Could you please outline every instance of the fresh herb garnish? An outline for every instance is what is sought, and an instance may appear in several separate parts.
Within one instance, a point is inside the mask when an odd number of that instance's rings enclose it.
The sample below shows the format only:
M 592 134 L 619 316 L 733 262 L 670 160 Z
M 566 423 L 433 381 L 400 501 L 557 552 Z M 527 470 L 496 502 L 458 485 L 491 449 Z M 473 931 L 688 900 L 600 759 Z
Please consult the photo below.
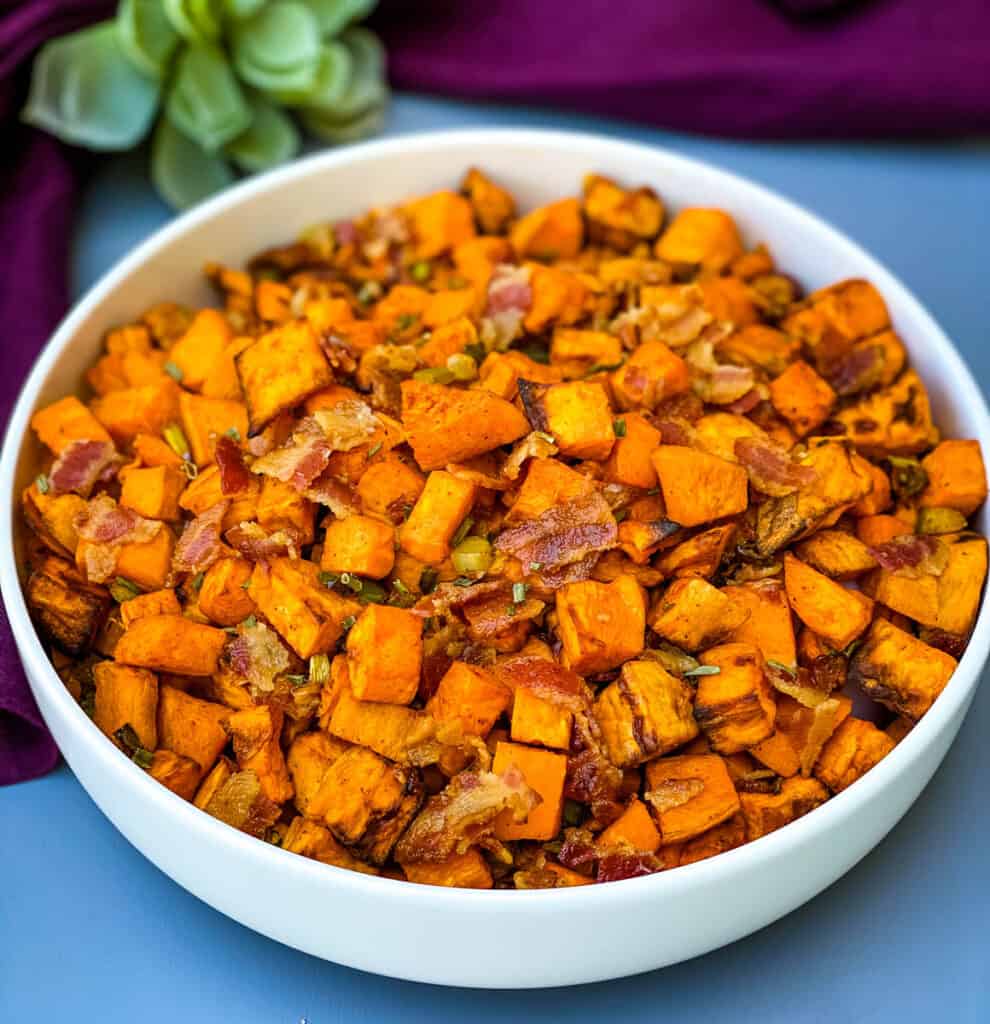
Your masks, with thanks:
M 141 595 L 142 591 L 135 583 L 124 577 L 118 576 L 110 586 L 109 590 L 112 598 L 119 604 L 123 603 Z
M 698 667 L 688 670 L 682 674 L 686 677 L 693 677 L 710 676 L 720 674 L 721 670 L 719 666 L 707 665 L 699 665 Z
M 36 477 L 36 484 L 39 491 L 43 494 L 48 494 L 50 490 L 50 483 L 48 478 L 45 474 L 41 474 Z
M 796 667 L 771 659 L 767 659 L 767 665 L 787 675 L 793 679 L 797 678 L 798 673 Z
M 526 600 L 527 584 L 521 582 L 517 582 L 512 585 L 512 595 L 513 603 L 517 605 L 521 604 Z
M 164 363 L 163 366 L 164 371 L 173 379 L 177 382 L 181 382 L 183 379 L 183 371 L 179 366 L 170 360 Z
M 613 427 L 614 433 L 617 438 L 621 438 L 626 436 L 627 428 L 626 422 L 624 418 L 618 418 L 613 421 Z

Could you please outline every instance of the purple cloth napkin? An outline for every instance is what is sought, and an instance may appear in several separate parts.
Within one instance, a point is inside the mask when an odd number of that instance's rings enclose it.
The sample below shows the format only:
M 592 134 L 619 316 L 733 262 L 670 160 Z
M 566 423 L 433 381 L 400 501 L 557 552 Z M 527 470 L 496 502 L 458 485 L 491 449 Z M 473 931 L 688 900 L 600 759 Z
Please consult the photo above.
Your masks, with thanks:
M 686 131 L 748 137 L 860 137 L 971 134 L 990 130 L 990 4 L 985 0 L 863 0 L 849 4 L 812 0 L 647 0 L 488 0 L 484 3 L 463 3 L 458 0 L 384 0 L 374 20 L 386 43 L 391 77 L 396 86 L 472 98 L 562 106 Z
M 0 2 L 0 143 L 4 157 L 0 163 L 0 251 L 8 259 L 0 283 L 0 348 L 3 372 L 0 376 L 0 429 L 5 427 L 21 384 L 34 359 L 68 305 L 66 268 L 76 190 L 72 156 L 52 138 L 18 123 L 17 115 L 25 93 L 27 63 L 42 41 L 97 19 L 109 9 L 106 0 L 33 0 L 27 3 Z M 59 753 L 44 725 L 21 668 L 4 609 L 0 605 L 0 785 L 30 779 L 51 770 Z

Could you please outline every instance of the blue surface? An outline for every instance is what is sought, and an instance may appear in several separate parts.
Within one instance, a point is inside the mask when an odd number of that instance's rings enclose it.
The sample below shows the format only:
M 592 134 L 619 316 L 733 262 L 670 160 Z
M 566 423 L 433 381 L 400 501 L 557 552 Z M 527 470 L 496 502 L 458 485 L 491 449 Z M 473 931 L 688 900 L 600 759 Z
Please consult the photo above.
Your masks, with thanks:
M 883 844 L 831 889 L 795 913 L 751 938 L 692 962 L 630 979 L 565 991 L 474 993 L 375 978 L 299 954 L 248 931 L 196 901 L 144 860 L 105 820 L 65 766 L 44 779 L 0 791 L 0 1020 L 147 1024 L 208 1021 L 277 1024 L 360 1022 L 566 1020 L 575 1024 L 613 1019 L 632 1024 L 647 1021 L 828 1024 L 949 1021 L 955 1024 L 990 1022 L 990 963 L 987 920 L 990 913 L 990 824 L 985 784 L 990 775 L 990 688 L 984 685 L 950 754 L 920 800 Z M 467 125 L 516 125 L 582 128 L 663 144 L 743 173 L 788 195 L 841 227 L 881 258 L 913 288 L 954 338 L 982 382 L 990 380 L 985 277 L 990 221 L 990 147 L 984 144 L 894 145 L 753 144 L 700 139 L 573 116 L 401 97 L 393 109 L 389 133 Z M 142 158 L 109 161 L 89 191 L 79 221 L 73 272 L 77 293 L 170 215 L 144 184 Z M 470 935 L 481 957 L 498 957 L 479 933 Z

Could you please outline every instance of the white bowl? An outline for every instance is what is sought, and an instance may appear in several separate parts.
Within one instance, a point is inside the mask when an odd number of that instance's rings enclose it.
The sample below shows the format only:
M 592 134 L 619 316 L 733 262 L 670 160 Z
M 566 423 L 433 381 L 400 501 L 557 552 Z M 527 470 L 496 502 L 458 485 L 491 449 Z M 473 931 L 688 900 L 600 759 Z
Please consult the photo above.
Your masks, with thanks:
M 32 626 L 20 588 L 15 553 L 17 496 L 37 471 L 41 453 L 27 426 L 35 408 L 79 388 L 84 371 L 98 355 L 102 332 L 164 298 L 207 304 L 212 297 L 200 274 L 208 258 L 238 266 L 255 251 L 290 238 L 316 220 L 352 216 L 366 207 L 456 184 L 466 167 L 477 163 L 514 192 L 524 208 L 576 191 L 587 170 L 654 187 L 669 206 L 712 205 L 732 211 L 749 242 L 766 241 L 780 265 L 811 288 L 853 275 L 866 277 L 880 289 L 917 368 L 928 385 L 939 423 L 949 436 L 976 438 L 990 452 L 990 419 L 979 388 L 945 335 L 903 285 L 859 247 L 815 217 L 757 185 L 669 151 L 587 135 L 523 130 L 480 130 L 410 136 L 321 154 L 251 180 L 202 205 L 154 235 L 100 281 L 66 318 L 36 363 L 13 414 L 0 466 L 0 583 L 20 655 L 45 720 L 79 781 L 120 831 L 165 873 L 211 906 L 265 935 L 334 962 L 400 978 L 479 987 L 537 987 L 610 979 L 682 961 L 743 937 L 794 909 L 832 883 L 875 846 L 909 808 L 941 762 L 971 702 L 990 643 L 990 616 L 982 609 L 969 647 L 949 685 L 917 727 L 867 776 L 802 819 L 743 847 L 677 870 L 613 884 L 546 891 L 458 891 L 397 882 L 326 866 L 250 838 L 202 813 L 151 779 L 109 744 L 60 683 Z

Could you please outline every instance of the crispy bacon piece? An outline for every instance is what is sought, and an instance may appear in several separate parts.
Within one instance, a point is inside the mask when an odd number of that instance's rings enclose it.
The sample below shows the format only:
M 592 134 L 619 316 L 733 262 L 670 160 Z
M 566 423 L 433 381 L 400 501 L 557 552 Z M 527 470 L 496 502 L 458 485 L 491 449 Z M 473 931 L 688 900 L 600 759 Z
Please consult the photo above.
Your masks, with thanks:
M 531 691 L 535 695 L 574 712 L 586 711 L 591 703 L 589 690 L 581 677 L 558 663 L 540 657 L 524 655 L 506 659 L 496 667 L 496 674 L 512 691 L 520 687 Z
M 575 713 L 565 779 L 564 796 L 590 805 L 594 817 L 603 824 L 609 824 L 621 814 L 622 808 L 619 799 L 623 778 L 621 770 L 611 763 L 605 751 L 599 725 L 593 714 L 589 710 Z
M 152 540 L 164 526 L 161 522 L 145 519 L 129 509 L 122 508 L 111 498 L 105 495 L 99 495 L 89 501 L 86 512 L 81 515 L 77 523 L 79 540 L 88 542 L 84 557 L 86 576 L 92 582 L 105 583 L 115 572 L 119 548 L 128 543 L 143 543 Z
M 327 472 L 322 472 L 303 492 L 308 499 L 328 507 L 336 518 L 344 518 L 348 516 L 358 514 L 361 510 L 360 501 L 353 489 L 348 485 Z
M 242 450 L 236 442 L 228 436 L 224 435 L 218 438 L 215 449 L 215 456 L 220 476 L 221 492 L 225 495 L 235 495 L 247 490 L 250 485 L 250 474 L 245 463 Z
M 499 591 L 463 604 L 463 613 L 468 625 L 468 634 L 474 641 L 488 641 L 500 635 L 516 624 L 534 619 L 541 614 L 545 606 L 543 601 L 527 597 L 524 601 L 516 603 L 511 600 L 511 586 L 507 583 L 502 583 Z
M 276 633 L 263 623 L 256 622 L 252 625 L 239 624 L 236 636 L 228 643 L 226 651 L 227 658 L 234 672 L 246 679 L 254 697 L 269 693 L 274 689 L 276 677 L 288 671 L 290 664 L 289 655 Z
M 533 431 L 517 442 L 503 464 L 501 470 L 502 476 L 511 481 L 517 480 L 525 463 L 532 458 L 549 458 L 557 454 L 559 449 L 547 435 L 541 432 Z
M 705 401 L 715 404 L 726 405 L 736 402 L 749 392 L 755 385 L 755 375 L 752 368 L 718 363 L 715 354 L 715 341 L 707 337 L 703 337 L 691 345 L 686 354 L 686 360 L 696 372 L 691 383 L 695 393 Z
M 323 471 L 329 462 L 332 450 L 324 431 L 313 416 L 303 420 L 284 445 L 258 458 L 250 468 L 253 473 L 267 475 L 291 485 L 298 491 L 305 491 Z
M 530 283 L 531 272 L 529 268 L 516 266 L 509 264 L 499 264 L 494 270 L 488 286 L 485 315 L 490 316 L 511 311 L 521 314 L 529 310 L 532 304 L 532 289 Z
M 229 501 L 221 501 L 209 508 L 187 524 L 175 547 L 172 563 L 173 570 L 177 572 L 199 573 L 214 563 L 221 553 L 220 535 L 222 522 L 229 506 Z
M 515 820 L 522 822 L 539 802 L 539 795 L 527 785 L 520 771 L 513 766 L 500 775 L 489 772 L 464 771 L 453 777 L 444 790 L 429 799 L 396 846 L 396 859 L 401 863 L 437 863 L 456 853 L 462 853 L 493 831 L 495 818 L 504 810 L 510 810 Z
M 761 401 L 762 397 L 758 388 L 753 387 L 742 396 L 733 402 L 726 406 L 726 411 L 739 415 L 745 415 L 753 410 Z
M 947 561 L 947 548 L 937 537 L 931 536 L 901 535 L 869 549 L 883 570 L 892 571 L 915 570 L 910 575 L 942 575 Z
M 636 854 L 609 854 L 601 858 L 598 864 L 596 878 L 597 882 L 609 882 L 644 876 L 654 873 L 662 869 L 662 864 L 653 854 L 638 853 Z
M 558 856 L 559 863 L 572 870 L 577 870 L 592 863 L 599 857 L 594 835 L 588 830 L 583 828 L 570 828 L 565 830 L 563 843 Z
M 843 358 L 830 368 L 829 382 L 839 396 L 844 397 L 862 392 L 869 389 L 881 379 L 884 366 L 884 350 L 879 346 L 865 346 L 855 347 L 845 354 Z
M 293 526 L 287 525 L 269 534 L 256 522 L 244 522 L 227 530 L 224 536 L 227 542 L 247 558 L 255 562 L 266 562 L 273 558 L 283 556 L 298 557 L 302 546 L 302 534 Z
M 813 468 L 797 464 L 783 446 L 768 438 L 741 437 L 734 441 L 734 451 L 737 458 L 746 470 L 753 487 L 763 493 L 775 497 L 783 497 L 813 483 L 817 477 Z
M 123 460 L 111 443 L 103 441 L 74 440 L 65 447 L 53 464 L 48 474 L 49 483 L 54 494 L 75 492 L 87 498 L 96 484 L 113 478 Z
M 537 562 L 541 567 L 538 571 L 546 586 L 551 586 L 552 574 L 544 571 L 583 562 L 593 555 L 595 562 L 600 553 L 615 547 L 618 541 L 618 528 L 607 502 L 598 491 L 589 494 L 550 508 L 538 516 L 500 534 L 495 543 L 497 551 L 515 556 L 527 568 Z M 588 569 L 588 575 L 594 565 L 593 561 Z

